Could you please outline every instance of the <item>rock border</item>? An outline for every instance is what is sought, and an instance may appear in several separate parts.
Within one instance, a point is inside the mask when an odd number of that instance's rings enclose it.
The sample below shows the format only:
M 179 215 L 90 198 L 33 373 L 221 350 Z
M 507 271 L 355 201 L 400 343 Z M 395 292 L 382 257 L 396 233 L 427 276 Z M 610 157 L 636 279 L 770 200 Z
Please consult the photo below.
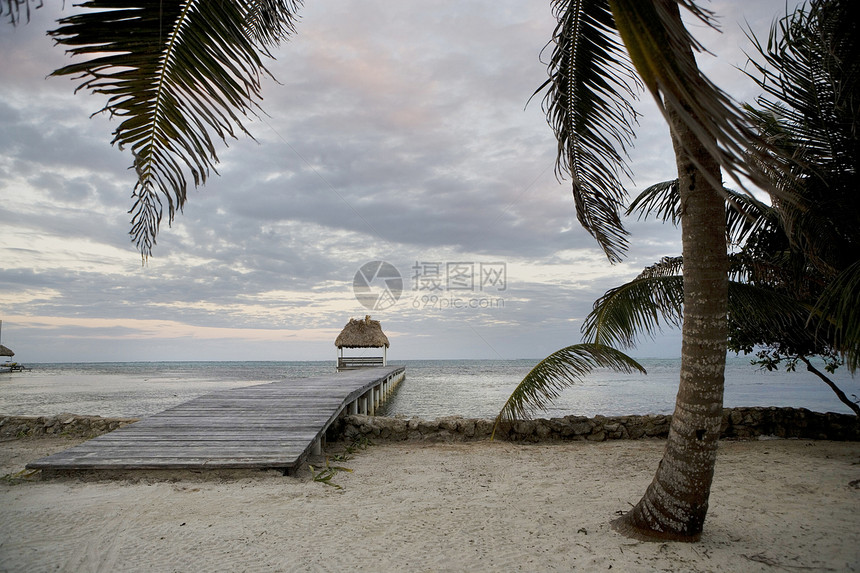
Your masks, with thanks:
M 724 408 L 721 435 L 723 439 L 751 439 L 764 436 L 842 441 L 860 441 L 860 418 L 850 414 L 815 412 L 805 409 L 770 407 Z M 497 439 L 520 442 L 542 442 L 582 440 L 598 442 L 617 439 L 667 438 L 672 415 L 629 415 L 609 417 L 566 416 L 562 418 L 523 420 L 503 425 L 496 434 Z M 350 441 L 363 438 L 385 441 L 469 441 L 489 439 L 495 423 L 491 420 L 465 418 L 457 416 L 439 418 L 432 421 L 416 418 L 350 415 L 337 421 L 330 430 L 328 439 Z
M 724 409 L 721 438 L 751 439 L 764 436 L 842 441 L 860 441 L 860 418 L 850 414 L 820 413 L 800 408 L 749 407 Z M 503 425 L 496 435 L 497 439 L 520 442 L 543 442 L 580 440 L 597 442 L 618 439 L 667 438 L 672 415 L 630 415 L 609 417 L 566 416 L 562 418 L 523 420 Z M 353 441 L 364 438 L 380 441 L 428 441 L 439 442 L 472 441 L 490 439 L 495 421 L 454 416 L 428 420 L 417 418 L 350 415 L 337 419 L 326 435 L 329 441 Z M 16 416 L 0 415 L 0 439 L 61 435 L 90 438 L 139 421 L 135 418 L 106 418 L 65 413 L 54 416 Z
M 65 413 L 53 416 L 14 416 L 0 415 L 0 439 L 9 439 L 50 435 L 58 435 L 89 438 L 97 436 L 138 421 L 136 418 L 104 418 L 100 416 L 89 416 Z

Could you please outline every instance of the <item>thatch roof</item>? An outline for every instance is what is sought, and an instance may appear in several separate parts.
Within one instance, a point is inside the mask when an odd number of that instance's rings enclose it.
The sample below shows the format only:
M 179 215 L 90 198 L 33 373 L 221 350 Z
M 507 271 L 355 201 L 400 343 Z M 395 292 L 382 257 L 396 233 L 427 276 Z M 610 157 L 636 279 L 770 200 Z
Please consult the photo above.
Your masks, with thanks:
M 14 352 L 6 346 L 0 345 L 0 356 L 6 356 L 10 357 L 14 356 Z
M 367 348 L 384 347 L 388 348 L 390 346 L 388 338 L 383 332 L 379 321 L 371 320 L 369 314 L 363 320 L 359 319 L 351 319 L 346 325 L 335 341 L 335 346 L 339 348 Z

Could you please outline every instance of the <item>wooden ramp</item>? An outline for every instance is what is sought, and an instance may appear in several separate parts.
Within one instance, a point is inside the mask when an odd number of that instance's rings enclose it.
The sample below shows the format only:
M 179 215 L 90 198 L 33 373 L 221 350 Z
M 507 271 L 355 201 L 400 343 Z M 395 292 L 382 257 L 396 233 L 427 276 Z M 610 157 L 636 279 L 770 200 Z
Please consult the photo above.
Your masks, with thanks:
M 78 471 L 147 470 L 276 469 L 292 474 L 310 453 L 318 454 L 326 431 L 341 412 L 375 414 L 375 409 L 405 376 L 405 368 L 401 366 L 350 370 L 322 377 L 283 380 L 277 382 L 222 391 L 202 396 L 66 450 L 28 464 L 27 468 L 43 470 L 43 477 Z

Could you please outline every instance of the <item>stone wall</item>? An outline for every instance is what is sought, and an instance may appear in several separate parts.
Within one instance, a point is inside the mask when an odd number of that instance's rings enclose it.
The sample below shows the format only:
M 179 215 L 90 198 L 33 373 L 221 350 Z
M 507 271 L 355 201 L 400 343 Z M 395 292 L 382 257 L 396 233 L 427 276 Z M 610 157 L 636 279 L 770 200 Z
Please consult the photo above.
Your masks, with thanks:
M 860 441 L 860 420 L 855 415 L 813 412 L 805 409 L 760 407 L 725 409 L 723 415 L 722 438 L 754 438 L 761 436 L 849 441 Z M 600 441 L 614 439 L 666 438 L 672 416 L 666 415 L 596 417 L 567 416 L 563 418 L 524 420 L 503 426 L 497 434 L 497 439 L 528 442 L 577 440 Z M 468 441 L 488 439 L 493 431 L 493 420 L 447 417 L 431 420 L 397 417 L 392 418 L 354 415 L 338 419 L 329 431 L 329 440 L 353 440 L 363 437 L 376 441 Z M 0 416 L 0 439 L 48 435 L 62 435 L 93 437 L 132 423 L 137 419 L 62 414 L 55 416 Z
M 63 435 L 79 437 L 92 437 L 100 435 L 137 421 L 137 419 L 117 418 L 103 418 L 99 416 L 85 416 L 70 414 L 61 414 L 54 416 L 8 416 L 0 415 L 0 439 L 7 439 L 33 436 L 54 435 Z
M 722 438 L 754 438 L 762 436 L 850 441 L 860 441 L 860 421 L 855 415 L 813 412 L 805 409 L 766 407 L 724 409 L 722 432 Z M 598 441 L 613 439 L 667 438 L 671 415 L 631 415 L 612 417 L 596 416 L 592 418 L 576 416 L 567 416 L 563 418 L 524 420 L 503 426 L 496 434 L 497 439 L 528 442 L 583 440 Z M 466 441 L 488 439 L 493 431 L 493 421 L 458 417 L 444 417 L 432 421 L 419 419 L 375 417 L 353 415 L 340 419 L 330 430 L 329 439 L 341 439 L 349 441 L 366 437 L 372 440 L 391 441 Z

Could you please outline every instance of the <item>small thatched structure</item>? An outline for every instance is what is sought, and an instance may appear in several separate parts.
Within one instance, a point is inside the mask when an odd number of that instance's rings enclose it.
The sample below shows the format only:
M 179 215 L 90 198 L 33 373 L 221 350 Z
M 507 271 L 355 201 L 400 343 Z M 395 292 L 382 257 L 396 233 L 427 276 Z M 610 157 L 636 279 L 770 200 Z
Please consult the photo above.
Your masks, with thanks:
M 368 314 L 364 319 L 350 319 L 335 341 L 335 345 L 338 349 L 338 370 L 353 368 L 363 366 L 387 366 L 387 349 L 390 345 L 389 340 L 382 330 L 380 322 L 372 320 Z M 343 358 L 343 348 L 382 348 L 384 353 L 381 357 Z
M 390 346 L 389 340 L 382 330 L 380 322 L 375 320 L 371 320 L 369 314 L 363 320 L 359 319 L 351 319 L 346 325 L 335 341 L 335 346 L 339 348 L 377 348 Z
M 11 357 L 15 355 L 15 354 L 12 350 L 5 346 L 1 345 L 0 346 L 0 356 L 4 356 Z

